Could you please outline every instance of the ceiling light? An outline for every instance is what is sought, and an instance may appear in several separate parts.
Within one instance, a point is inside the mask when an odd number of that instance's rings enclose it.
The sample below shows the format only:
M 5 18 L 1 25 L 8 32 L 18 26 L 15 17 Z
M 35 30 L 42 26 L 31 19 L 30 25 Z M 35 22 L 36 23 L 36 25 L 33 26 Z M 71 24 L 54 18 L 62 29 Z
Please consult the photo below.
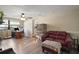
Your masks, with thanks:
M 21 17 L 21 20 L 25 20 L 26 19 Z
M 25 16 L 23 12 L 21 15 L 21 20 L 25 20 Z

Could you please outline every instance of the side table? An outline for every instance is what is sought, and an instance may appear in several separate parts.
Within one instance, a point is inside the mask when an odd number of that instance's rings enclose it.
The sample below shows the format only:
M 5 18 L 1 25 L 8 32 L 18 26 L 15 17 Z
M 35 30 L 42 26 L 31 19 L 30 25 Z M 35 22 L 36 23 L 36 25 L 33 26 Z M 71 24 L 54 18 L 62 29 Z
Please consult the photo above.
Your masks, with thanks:
M 0 48 L 0 51 L 2 51 L 2 48 Z
M 77 51 L 79 51 L 79 43 L 77 46 Z
M 77 48 L 78 46 L 78 39 L 73 39 L 74 43 L 74 48 Z
M 22 36 L 22 32 L 16 32 L 16 39 L 20 39 L 24 36 Z

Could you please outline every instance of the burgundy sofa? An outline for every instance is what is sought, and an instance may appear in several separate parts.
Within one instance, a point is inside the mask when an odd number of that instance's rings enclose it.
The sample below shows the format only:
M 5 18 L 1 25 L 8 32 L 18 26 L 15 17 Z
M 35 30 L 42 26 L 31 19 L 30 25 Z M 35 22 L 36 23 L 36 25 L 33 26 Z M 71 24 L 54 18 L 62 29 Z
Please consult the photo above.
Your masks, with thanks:
M 59 42 L 61 43 L 62 47 L 68 48 L 72 48 L 72 44 L 73 44 L 71 37 L 72 36 L 68 35 L 70 34 L 64 31 L 49 31 L 43 35 L 42 38 L 42 42 L 46 40 L 50 40 L 54 41 Z

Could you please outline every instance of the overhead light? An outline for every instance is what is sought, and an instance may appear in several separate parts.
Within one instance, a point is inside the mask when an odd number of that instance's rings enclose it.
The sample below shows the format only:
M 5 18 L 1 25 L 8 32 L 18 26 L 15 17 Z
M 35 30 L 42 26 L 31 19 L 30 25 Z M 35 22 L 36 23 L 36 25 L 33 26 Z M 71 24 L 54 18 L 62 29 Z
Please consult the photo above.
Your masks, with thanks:
M 21 20 L 25 20 L 25 16 L 23 12 L 21 15 Z
M 21 20 L 25 20 L 25 18 L 21 18 Z
M 21 15 L 21 17 L 25 17 L 23 12 Z

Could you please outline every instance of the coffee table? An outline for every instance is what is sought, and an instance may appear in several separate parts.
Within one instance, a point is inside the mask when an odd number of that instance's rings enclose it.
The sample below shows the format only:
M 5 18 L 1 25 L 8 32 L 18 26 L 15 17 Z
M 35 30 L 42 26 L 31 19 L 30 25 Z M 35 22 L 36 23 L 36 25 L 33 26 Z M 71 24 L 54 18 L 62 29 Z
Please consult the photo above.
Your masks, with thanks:
M 62 47 L 60 42 L 51 41 L 49 40 L 45 40 L 42 44 L 43 53 L 45 51 L 49 51 L 55 53 L 60 53 L 61 47 Z

